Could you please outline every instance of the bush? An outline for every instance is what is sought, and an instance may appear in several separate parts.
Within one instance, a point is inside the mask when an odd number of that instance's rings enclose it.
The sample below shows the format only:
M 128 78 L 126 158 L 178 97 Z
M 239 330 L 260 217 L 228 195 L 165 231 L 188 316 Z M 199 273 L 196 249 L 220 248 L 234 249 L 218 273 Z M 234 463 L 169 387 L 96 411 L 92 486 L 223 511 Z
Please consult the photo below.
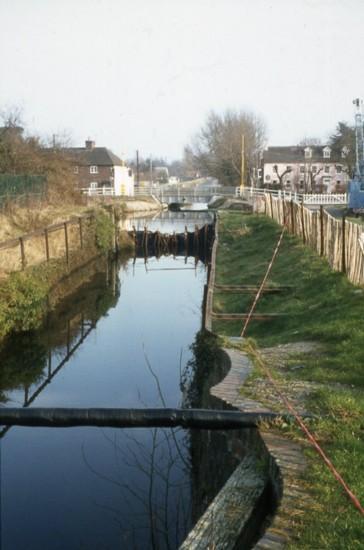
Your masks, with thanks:
M 0 288 L 0 338 L 2 338 L 11 331 L 26 331 L 40 326 L 45 309 L 48 287 L 44 281 L 27 273 L 14 273 L 9 278 Z
M 95 242 L 98 249 L 103 252 L 106 253 L 112 248 L 114 232 L 114 228 L 112 220 L 106 212 L 101 210 L 95 215 Z

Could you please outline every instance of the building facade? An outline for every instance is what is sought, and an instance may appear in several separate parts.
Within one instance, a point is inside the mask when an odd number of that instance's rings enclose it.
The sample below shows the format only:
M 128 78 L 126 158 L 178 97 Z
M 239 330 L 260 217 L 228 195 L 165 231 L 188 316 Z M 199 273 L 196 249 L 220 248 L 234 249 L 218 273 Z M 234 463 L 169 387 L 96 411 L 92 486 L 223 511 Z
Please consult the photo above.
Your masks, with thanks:
M 348 151 L 345 147 L 338 155 L 328 146 L 307 145 L 309 146 L 302 146 L 268 147 L 263 153 L 263 186 L 268 188 L 279 189 L 308 193 L 312 192 L 321 193 L 346 192 L 349 177 L 347 165 L 345 161 Z
M 65 151 L 67 156 L 73 165 L 73 172 L 77 181 L 78 188 L 91 194 L 103 193 L 118 196 L 125 195 L 134 196 L 134 176 L 132 170 L 126 166 L 122 160 L 105 147 L 96 147 L 94 141 L 87 140 L 84 147 L 67 148 Z

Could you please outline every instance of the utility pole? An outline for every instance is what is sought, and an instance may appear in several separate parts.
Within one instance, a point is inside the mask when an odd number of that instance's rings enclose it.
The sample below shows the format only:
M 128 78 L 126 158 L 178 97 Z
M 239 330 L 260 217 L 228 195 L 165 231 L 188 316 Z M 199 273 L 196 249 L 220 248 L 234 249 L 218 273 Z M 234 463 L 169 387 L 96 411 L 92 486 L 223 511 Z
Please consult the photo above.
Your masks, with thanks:
M 245 184 L 245 138 L 244 134 L 242 134 L 242 138 L 241 155 L 241 181 L 240 186 L 241 192 L 244 188 Z
M 139 152 L 140 151 L 136 150 L 136 165 L 137 185 L 139 188 L 140 181 L 139 164 Z

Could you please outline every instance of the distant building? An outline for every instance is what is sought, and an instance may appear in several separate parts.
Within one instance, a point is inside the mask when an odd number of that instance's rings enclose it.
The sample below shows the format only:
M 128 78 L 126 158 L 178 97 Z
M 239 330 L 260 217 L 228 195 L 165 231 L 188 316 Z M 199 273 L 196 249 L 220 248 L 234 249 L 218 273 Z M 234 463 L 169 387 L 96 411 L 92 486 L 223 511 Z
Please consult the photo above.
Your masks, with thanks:
M 126 166 L 122 160 L 105 147 L 96 147 L 94 141 L 87 140 L 84 147 L 78 147 L 66 148 L 65 152 L 73 164 L 73 171 L 77 180 L 79 189 L 85 190 L 92 194 L 112 194 L 116 196 L 125 195 L 134 196 L 134 176 L 132 170 Z
M 288 190 L 300 192 L 345 192 L 349 178 L 347 165 L 345 161 L 349 149 L 344 148 L 338 155 L 328 146 L 307 145 L 309 146 L 294 146 L 268 147 L 263 153 L 263 187 Z

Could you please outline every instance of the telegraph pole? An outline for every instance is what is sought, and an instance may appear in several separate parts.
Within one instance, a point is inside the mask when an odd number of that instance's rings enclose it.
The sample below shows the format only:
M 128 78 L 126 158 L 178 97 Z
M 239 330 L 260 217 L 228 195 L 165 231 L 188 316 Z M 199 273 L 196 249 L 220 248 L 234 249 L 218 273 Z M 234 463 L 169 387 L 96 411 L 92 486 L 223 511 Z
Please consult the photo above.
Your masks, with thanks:
M 243 133 L 242 136 L 241 155 L 241 181 L 240 185 L 241 191 L 244 189 L 245 183 L 245 137 Z
M 150 185 L 154 184 L 153 183 L 153 169 L 152 158 L 150 154 Z
M 136 169 L 137 181 L 137 185 L 139 188 L 140 181 L 139 164 L 139 152 L 140 151 L 136 150 Z

